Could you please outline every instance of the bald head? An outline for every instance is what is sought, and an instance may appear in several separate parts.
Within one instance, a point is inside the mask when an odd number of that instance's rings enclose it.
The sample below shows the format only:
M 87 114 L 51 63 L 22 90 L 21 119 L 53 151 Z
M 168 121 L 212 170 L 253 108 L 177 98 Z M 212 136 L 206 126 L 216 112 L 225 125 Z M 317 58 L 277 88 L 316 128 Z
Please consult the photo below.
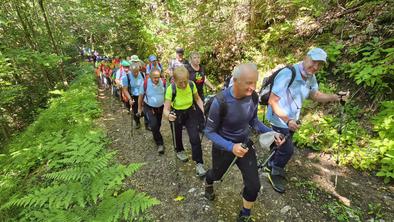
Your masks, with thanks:
M 256 64 L 248 63 L 246 64 L 241 64 L 235 67 L 232 73 L 233 78 L 234 82 L 234 96 L 237 98 L 242 98 L 247 96 L 251 96 L 253 92 L 256 88 L 256 84 L 258 79 L 258 72 Z

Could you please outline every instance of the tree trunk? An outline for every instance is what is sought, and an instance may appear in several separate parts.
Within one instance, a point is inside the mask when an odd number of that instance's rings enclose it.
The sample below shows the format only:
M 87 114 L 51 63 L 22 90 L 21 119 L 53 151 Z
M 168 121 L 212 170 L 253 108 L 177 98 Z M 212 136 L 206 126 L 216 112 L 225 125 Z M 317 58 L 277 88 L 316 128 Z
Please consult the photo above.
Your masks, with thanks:
M 18 18 L 23 28 L 26 40 L 28 42 L 32 49 L 34 49 L 36 48 L 32 40 L 31 36 L 29 32 L 26 24 L 25 23 L 23 18 L 22 17 L 20 9 L 17 2 L 13 2 L 15 9 L 17 13 Z
M 38 0 L 38 3 L 40 7 L 42 14 L 44 18 L 46 28 L 50 39 L 55 52 L 58 56 L 62 56 L 62 54 L 59 48 L 56 43 L 52 33 L 52 31 L 50 27 L 46 12 L 44 7 L 43 0 Z M 60 74 L 63 82 L 65 86 L 68 86 L 67 80 L 64 73 L 64 65 L 62 57 L 61 59 L 60 70 Z

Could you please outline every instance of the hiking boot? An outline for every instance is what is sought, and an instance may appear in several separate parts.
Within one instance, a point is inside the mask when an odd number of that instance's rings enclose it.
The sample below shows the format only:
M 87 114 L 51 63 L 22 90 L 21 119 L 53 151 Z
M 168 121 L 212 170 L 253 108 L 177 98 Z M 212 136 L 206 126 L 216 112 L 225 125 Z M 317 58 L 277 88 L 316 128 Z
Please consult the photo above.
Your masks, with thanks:
M 236 221 L 239 222 L 253 222 L 255 221 L 253 217 L 252 219 L 252 216 L 238 215 L 240 216 L 238 216 Z
M 215 195 L 214 191 L 213 184 L 207 185 L 206 183 L 205 188 L 205 192 L 204 194 L 205 198 L 206 198 L 211 201 L 213 201 L 215 199 Z
M 197 176 L 202 177 L 204 177 L 206 174 L 206 169 L 205 171 L 204 167 L 202 163 L 197 163 L 196 166 L 196 172 Z
M 162 145 L 158 145 L 157 150 L 158 153 L 160 154 L 164 154 L 164 146 Z
M 139 129 L 141 124 L 138 122 L 134 124 L 134 129 Z
M 145 130 L 152 131 L 149 125 L 145 125 Z
M 284 193 L 285 191 L 286 180 L 283 168 L 281 168 L 273 166 L 271 169 L 269 175 L 268 173 L 268 178 L 274 190 L 280 193 Z M 268 166 L 267 168 L 269 169 Z
M 187 162 L 188 160 L 188 158 L 184 151 L 181 151 L 176 153 L 177 158 L 183 162 Z

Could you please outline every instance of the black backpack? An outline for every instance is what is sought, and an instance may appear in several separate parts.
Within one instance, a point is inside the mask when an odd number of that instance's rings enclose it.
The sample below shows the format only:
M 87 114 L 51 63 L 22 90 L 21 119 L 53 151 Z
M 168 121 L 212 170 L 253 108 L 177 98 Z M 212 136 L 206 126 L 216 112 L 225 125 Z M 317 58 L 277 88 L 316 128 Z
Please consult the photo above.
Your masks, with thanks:
M 278 74 L 278 73 L 284 69 L 290 69 L 292 74 L 291 79 L 287 87 L 288 89 L 294 81 L 296 74 L 296 72 L 294 66 L 290 65 L 287 66 L 282 68 L 276 71 L 271 75 L 263 79 L 263 83 L 260 90 L 258 99 L 260 104 L 263 105 L 268 105 L 269 96 L 270 96 L 274 83 L 275 78 Z
M 210 98 L 209 99 L 204 105 L 204 111 L 205 117 L 207 120 L 212 103 L 216 97 L 219 103 L 219 114 L 222 121 L 222 119 L 227 113 L 227 105 L 224 96 L 223 91 L 222 91 Z M 258 94 L 254 91 L 253 90 L 252 97 L 253 102 L 256 106 L 258 103 Z M 221 122 L 218 124 L 221 125 Z

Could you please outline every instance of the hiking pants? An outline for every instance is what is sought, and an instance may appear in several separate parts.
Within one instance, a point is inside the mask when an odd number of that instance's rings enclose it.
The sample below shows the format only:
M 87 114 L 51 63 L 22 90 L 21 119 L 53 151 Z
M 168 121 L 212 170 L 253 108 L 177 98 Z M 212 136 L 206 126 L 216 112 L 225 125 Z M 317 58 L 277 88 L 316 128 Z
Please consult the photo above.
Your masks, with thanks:
M 163 106 L 156 108 L 157 107 L 152 107 L 144 103 L 144 107 L 143 107 L 145 115 L 146 117 L 147 115 L 148 122 L 151 128 L 153 137 L 155 141 L 156 145 L 163 145 L 163 139 L 161 134 L 160 131 L 161 124 L 163 111 Z
M 237 158 L 235 163 L 241 172 L 244 184 L 243 192 L 242 195 L 244 199 L 250 202 L 254 202 L 256 199 L 260 190 L 261 185 L 260 184 L 258 172 L 256 155 L 255 151 L 250 144 L 248 144 L 249 150 L 242 158 Z M 212 169 L 208 170 L 206 177 L 206 184 L 213 184 L 214 181 L 220 180 L 229 167 L 235 156 L 233 153 L 222 149 L 213 143 L 212 150 Z
M 289 130 L 288 128 L 284 128 L 273 126 L 272 127 L 273 130 L 284 135 L 289 135 L 284 144 L 279 148 L 271 159 L 270 161 L 270 165 L 273 166 L 283 169 L 287 163 L 291 158 L 294 152 L 294 146 L 292 140 L 292 139 L 294 132 Z
M 197 163 L 203 163 L 201 144 L 200 137 L 198 129 L 197 120 L 197 113 L 194 106 L 192 106 L 186 110 L 174 110 L 177 117 L 175 121 L 175 130 L 176 148 L 176 152 L 184 151 L 182 140 L 182 129 L 183 125 L 186 127 L 190 142 L 192 150 L 192 159 Z

